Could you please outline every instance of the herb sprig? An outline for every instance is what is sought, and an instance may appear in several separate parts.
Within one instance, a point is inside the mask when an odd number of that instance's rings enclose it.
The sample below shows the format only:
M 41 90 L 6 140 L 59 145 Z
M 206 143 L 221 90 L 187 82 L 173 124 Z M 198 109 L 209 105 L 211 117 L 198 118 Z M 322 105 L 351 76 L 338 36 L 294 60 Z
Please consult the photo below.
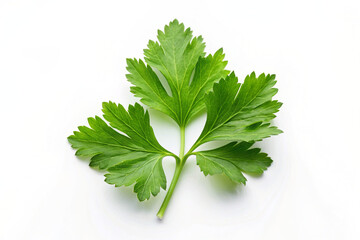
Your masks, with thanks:
M 272 163 L 272 159 L 258 148 L 251 148 L 255 142 L 283 132 L 269 123 L 275 116 L 282 104 L 272 98 L 277 93 L 275 75 L 262 75 L 256 76 L 254 72 L 247 76 L 242 84 L 238 83 L 238 79 L 233 72 L 225 70 L 227 63 L 222 49 L 208 55 L 204 52 L 205 44 L 201 36 L 193 37 L 190 28 L 185 29 L 184 25 L 175 20 L 158 33 L 158 42 L 149 41 L 148 48 L 144 50 L 145 62 L 140 59 L 127 59 L 127 78 L 132 84 L 131 91 L 142 103 L 167 115 L 179 125 L 181 140 L 179 156 L 161 147 L 150 124 L 149 113 L 140 104 L 130 105 L 127 110 L 121 105 L 111 102 L 103 102 L 103 117 L 107 122 L 98 116 L 88 119 L 89 127 L 81 126 L 68 139 L 78 156 L 90 157 L 90 166 L 107 171 L 105 181 L 118 187 L 134 185 L 134 191 L 140 201 L 149 199 L 151 195 L 155 196 L 160 192 L 160 188 L 166 190 L 166 179 L 161 160 L 166 156 L 172 156 L 176 161 L 175 172 L 164 200 L 157 216 L 162 218 L 166 209 L 187 159 L 192 155 L 196 156 L 197 163 L 204 175 L 224 174 L 235 182 L 245 184 L 246 179 L 243 173 L 262 174 Z M 190 149 L 185 154 L 185 129 L 188 123 L 204 109 L 207 113 L 207 118 L 203 131 Z M 212 141 L 230 141 L 230 143 L 217 148 L 204 151 L 195 151 L 200 145 Z M 162 74 L 170 88 L 168 93 L 158 77 Z M 155 73 L 155 68 L 160 74 Z

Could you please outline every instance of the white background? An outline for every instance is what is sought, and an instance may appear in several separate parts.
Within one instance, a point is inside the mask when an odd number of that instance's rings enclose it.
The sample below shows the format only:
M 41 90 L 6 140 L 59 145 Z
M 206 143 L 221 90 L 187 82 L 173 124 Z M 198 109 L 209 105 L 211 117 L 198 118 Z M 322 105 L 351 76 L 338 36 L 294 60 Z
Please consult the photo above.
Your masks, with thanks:
M 360 239 L 359 217 L 360 213 L 360 159 L 359 155 L 360 115 L 359 99 L 360 77 L 360 7 L 356 1 L 92 1 L 15 1 L 1 0 L 0 5 L 0 107 L 1 114 L 0 239 L 105 239 L 155 239 L 159 240 L 190 239 Z M 78 125 L 86 125 L 87 117 L 101 114 L 101 102 L 110 100 L 127 105 L 136 101 L 129 91 L 129 84 L 126 80 L 125 59 L 129 57 L 141 58 L 148 39 L 156 39 L 156 31 L 175 18 L 192 28 L 195 35 L 202 35 L 207 43 L 206 51 L 212 53 L 222 46 L 229 62 L 227 69 L 234 70 L 241 80 L 252 71 L 277 74 L 279 92 L 276 98 L 285 103 L 274 123 L 285 133 L 257 144 L 274 159 L 274 163 L 262 177 L 249 177 L 246 187 L 232 184 L 224 177 L 204 177 L 192 157 L 187 163 L 162 222 L 155 215 L 165 195 L 165 190 L 149 201 L 139 204 L 131 188 L 115 188 L 103 182 L 103 174 L 88 167 L 88 162 L 76 158 L 66 139 Z M 175 123 L 160 113 L 150 111 L 152 124 L 160 143 L 171 151 L 178 152 L 179 132 Z M 192 122 L 186 132 L 187 149 L 197 139 L 205 120 L 205 116 Z M 169 183 L 173 173 L 174 162 L 170 158 L 163 161 Z

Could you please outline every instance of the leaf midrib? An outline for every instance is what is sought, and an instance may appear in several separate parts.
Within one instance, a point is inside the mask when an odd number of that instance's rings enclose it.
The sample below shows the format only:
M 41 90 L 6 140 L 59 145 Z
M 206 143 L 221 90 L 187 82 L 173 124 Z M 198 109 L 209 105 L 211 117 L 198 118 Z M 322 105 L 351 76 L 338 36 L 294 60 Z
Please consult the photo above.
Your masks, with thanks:
M 145 149 L 142 148 L 140 149 L 133 148 L 123 145 L 112 144 L 104 142 L 95 141 L 83 139 L 76 139 L 76 141 L 88 143 L 91 143 L 103 145 L 113 147 L 118 147 L 123 148 L 136 152 L 143 152 L 159 154 L 166 154 L 166 156 L 170 156 L 169 153 L 165 152 L 152 151 Z

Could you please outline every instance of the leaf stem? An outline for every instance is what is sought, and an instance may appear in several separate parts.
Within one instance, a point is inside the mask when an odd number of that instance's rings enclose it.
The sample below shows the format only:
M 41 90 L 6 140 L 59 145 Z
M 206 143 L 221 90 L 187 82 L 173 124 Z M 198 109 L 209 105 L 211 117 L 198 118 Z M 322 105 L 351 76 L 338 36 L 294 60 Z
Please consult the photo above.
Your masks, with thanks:
M 180 149 L 179 158 L 176 159 L 176 166 L 173 178 L 164 200 L 157 214 L 158 219 L 162 219 L 168 204 L 172 196 L 174 190 L 178 181 L 180 175 L 186 161 L 186 159 L 191 155 L 186 154 L 184 157 L 185 143 L 185 127 L 180 127 Z
M 182 160 L 184 156 L 185 144 L 185 127 L 180 127 L 180 149 L 179 158 Z

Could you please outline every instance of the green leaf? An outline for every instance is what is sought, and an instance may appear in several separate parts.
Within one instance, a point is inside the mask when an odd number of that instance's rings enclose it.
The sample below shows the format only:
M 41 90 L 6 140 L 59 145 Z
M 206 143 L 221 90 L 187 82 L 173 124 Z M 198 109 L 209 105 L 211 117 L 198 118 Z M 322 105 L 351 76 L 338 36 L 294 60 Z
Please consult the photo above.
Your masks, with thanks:
M 81 126 L 68 139 L 73 148 L 77 149 L 76 155 L 90 158 L 90 166 L 106 170 L 105 181 L 118 187 L 134 185 L 134 191 L 141 202 L 157 195 L 161 188 L 166 189 L 166 179 L 162 164 L 164 157 L 171 156 L 175 158 L 176 165 L 173 177 L 157 216 L 162 218 L 187 160 L 191 155 L 196 155 L 197 163 L 205 175 L 226 174 L 232 181 L 245 184 L 246 179 L 242 173 L 262 174 L 273 161 L 257 148 L 250 149 L 254 142 L 282 132 L 270 123 L 282 104 L 271 98 L 277 93 L 275 76 L 262 74 L 258 77 L 253 73 L 245 78 L 244 83 L 240 84 L 235 74 L 225 70 L 228 61 L 224 61 L 225 56 L 221 48 L 213 54 L 204 53 L 205 45 L 201 36 L 194 37 L 191 30 L 175 19 L 166 26 L 163 31 L 158 30 L 157 41 L 150 40 L 144 52 L 144 59 L 127 59 L 127 79 L 132 84 L 131 91 L 142 102 L 152 108 L 162 112 L 174 120 L 180 126 L 180 150 L 178 156 L 163 148 L 157 140 L 150 124 L 149 113 L 139 104 L 132 105 L 126 110 L 122 105 L 111 102 L 103 103 L 103 116 L 106 121 L 98 117 L 88 119 L 89 127 Z M 203 131 L 189 151 L 185 152 L 185 134 L 186 126 L 193 117 L 205 110 L 207 111 L 207 118 Z M 215 149 L 195 152 L 197 147 L 207 142 L 220 140 L 231 141 L 226 145 Z
M 163 148 L 156 139 L 152 128 L 150 125 L 149 114 L 138 104 L 130 105 L 127 112 L 122 105 L 110 102 L 108 103 L 103 103 L 104 118 L 110 123 L 111 127 L 104 122 L 100 117 L 91 118 L 87 119 L 91 128 L 83 126 L 79 127 L 79 131 L 75 131 L 73 136 L 67 137 L 73 148 L 78 149 L 76 153 L 77 156 L 91 157 L 90 162 L 90 166 L 102 169 L 108 169 L 110 172 L 106 180 L 108 183 L 120 186 L 122 181 L 127 186 L 135 183 L 134 191 L 138 194 L 139 200 L 149 199 L 151 192 L 154 196 L 160 191 L 160 187 L 166 190 L 166 179 L 162 167 L 162 159 L 166 156 L 172 156 L 173 154 Z M 115 173 L 120 169 L 123 169 L 124 175 Z
M 175 20 L 165 27 L 164 32 L 158 31 L 158 42 L 149 41 L 148 48 L 144 50 L 146 64 L 141 60 L 131 59 L 127 59 L 127 79 L 134 85 L 131 89 L 135 96 L 140 98 L 143 103 L 168 115 L 177 122 L 179 126 L 186 126 L 190 119 L 204 108 L 204 95 L 212 88 L 213 83 L 224 77 L 229 73 L 225 68 L 227 62 L 222 60 L 225 58 L 221 48 L 213 55 L 210 54 L 205 57 L 204 49 L 205 45 L 201 36 L 193 38 L 190 28 L 185 29 L 184 25 Z M 170 93 L 168 94 L 154 70 L 158 70 L 164 77 L 170 88 Z
M 126 76 L 129 82 L 131 82 L 134 86 L 131 87 L 131 92 L 137 97 L 141 98 L 142 102 L 152 108 L 160 111 L 166 114 L 178 122 L 178 116 L 176 112 L 177 107 L 176 102 L 173 98 L 169 96 L 158 77 L 155 73 L 150 66 L 146 66 L 142 60 L 131 59 L 127 59 L 127 69 L 129 73 Z
M 271 165 L 272 161 L 265 153 L 261 153 L 259 148 L 248 149 L 253 145 L 253 143 L 243 142 L 237 143 L 233 142 L 224 146 L 212 150 L 204 151 L 200 151 L 195 153 L 197 162 L 202 172 L 206 175 L 222 174 L 223 173 L 229 177 L 232 181 L 245 184 L 246 180 L 242 172 L 256 174 L 261 174 Z
M 128 186 L 136 182 L 134 188 L 134 192 L 136 192 L 139 200 L 142 201 L 150 198 L 150 192 L 154 197 L 158 194 L 160 190 L 160 185 L 165 191 L 166 187 L 166 178 L 163 169 L 162 164 L 162 160 L 165 155 L 157 154 L 143 154 L 143 156 L 138 158 L 124 161 L 120 164 L 114 166 L 108 169 L 109 173 L 104 176 L 106 177 L 105 181 L 110 184 L 115 184 L 116 187 L 124 186 Z
M 186 119 L 189 119 L 205 108 L 205 102 L 204 100 L 205 94 L 209 92 L 212 88 L 215 82 L 219 81 L 221 78 L 225 78 L 230 71 L 224 70 L 228 62 L 223 60 L 225 56 L 223 53 L 223 49 L 221 48 L 213 55 L 209 54 L 206 58 L 200 57 L 197 63 L 195 70 L 194 76 L 190 85 L 190 89 L 188 93 L 184 98 L 190 103 L 187 112 Z
M 282 104 L 277 101 L 272 101 L 272 98 L 278 90 L 272 87 L 276 84 L 275 75 L 268 75 L 262 74 L 258 77 L 253 73 L 245 78 L 244 83 L 240 85 L 237 78 L 233 72 L 227 78 L 222 80 L 218 83 L 214 84 L 213 91 L 206 96 L 207 118 L 203 131 L 195 144 L 196 147 L 206 142 L 217 140 L 236 141 L 258 141 L 264 138 L 281 133 L 282 131 L 275 127 L 270 125 L 269 121 L 275 117 L 274 113 L 277 113 Z
M 205 45 L 201 36 L 193 38 L 191 29 L 188 27 L 185 31 L 184 24 L 180 24 L 176 19 L 164 28 L 164 32 L 158 30 L 158 35 L 157 37 L 159 42 L 149 41 L 148 48 L 144 50 L 145 58 L 146 62 L 151 66 L 159 70 L 167 80 L 171 89 L 176 92 L 183 88 L 184 85 L 189 85 L 192 72 L 200 56 L 204 56 Z
M 139 104 L 136 103 L 134 106 L 130 105 L 127 112 L 122 105 L 111 102 L 107 103 L 103 103 L 103 108 L 104 118 L 109 122 L 111 126 L 126 134 L 129 137 L 139 146 L 145 150 L 151 152 L 170 153 L 162 147 L 156 139 L 155 135 L 151 126 L 150 125 L 149 113 Z

